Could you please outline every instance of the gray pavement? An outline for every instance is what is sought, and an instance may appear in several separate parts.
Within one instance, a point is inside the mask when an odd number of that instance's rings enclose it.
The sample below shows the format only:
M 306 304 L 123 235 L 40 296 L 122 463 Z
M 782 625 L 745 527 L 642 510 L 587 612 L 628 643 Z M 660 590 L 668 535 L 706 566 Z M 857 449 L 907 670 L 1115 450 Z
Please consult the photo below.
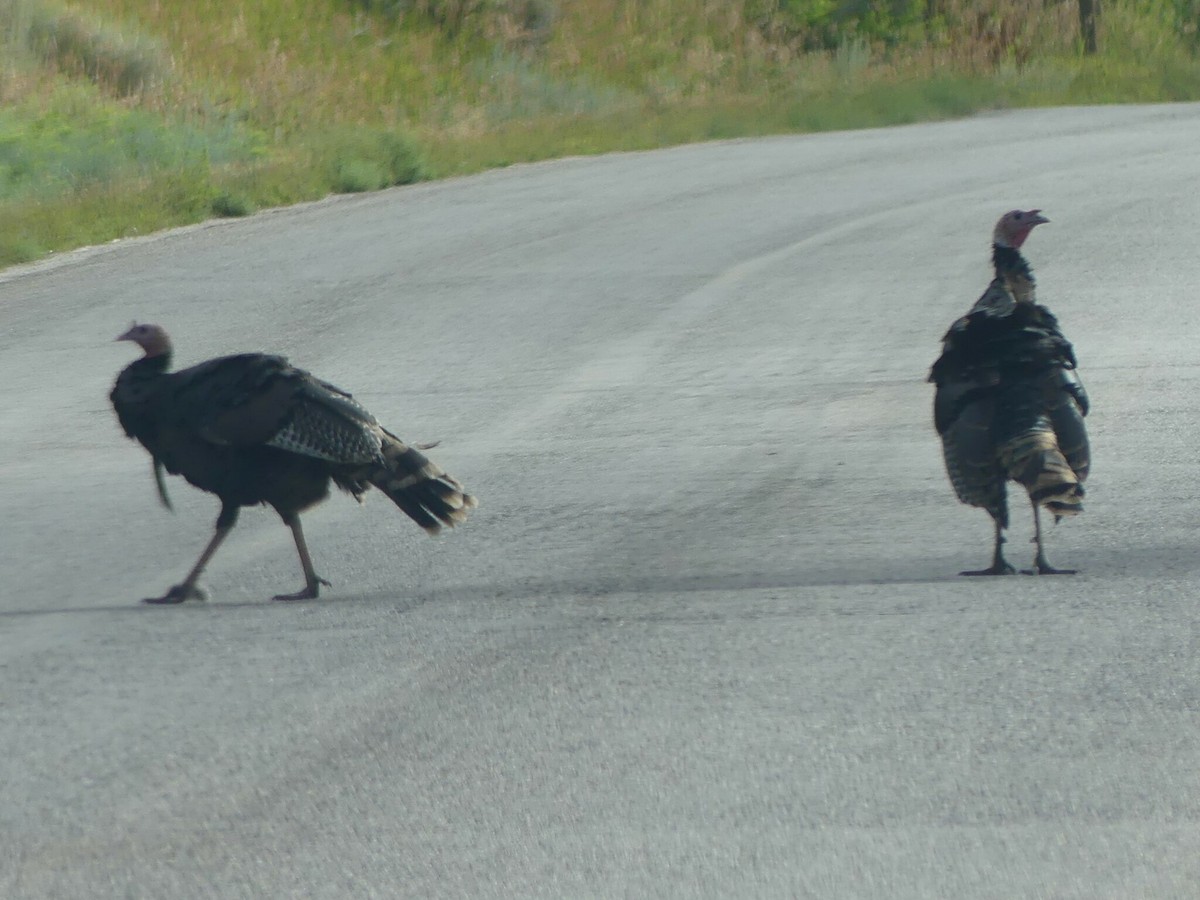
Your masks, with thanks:
M 1200 896 L 1199 310 L 1200 106 L 1036 110 L 916 127 L 727 143 L 544 164 L 267 213 L 67 255 L 0 275 L 0 816 L 0 895 L 7 898 L 476 897 L 1181 898 Z M 181 365 L 244 349 L 276 351 L 353 392 L 403 438 L 442 441 L 433 455 L 482 500 L 468 526 L 432 542 L 378 495 L 361 508 L 338 495 L 304 519 L 318 570 L 335 585 L 318 601 L 288 605 L 266 599 L 302 583 L 288 532 L 268 510 L 250 510 L 207 572 L 210 603 L 155 609 L 137 604 L 183 577 L 212 529 L 216 502 L 173 478 L 174 516 L 157 505 L 147 454 L 120 434 L 106 395 L 133 348 L 110 341 L 136 317 L 169 327 Z M 1042 294 L 1075 344 L 1093 403 L 1094 472 L 1086 515 L 1051 530 L 1050 560 L 1083 570 L 1075 578 L 960 579 L 957 570 L 987 563 L 991 530 L 985 513 L 957 505 L 942 470 L 925 375 L 944 329 L 987 284 L 990 227 L 1003 210 L 1038 205 L 1053 220 L 1026 244 Z M 1018 513 L 1009 557 L 1025 562 L 1031 523 Z

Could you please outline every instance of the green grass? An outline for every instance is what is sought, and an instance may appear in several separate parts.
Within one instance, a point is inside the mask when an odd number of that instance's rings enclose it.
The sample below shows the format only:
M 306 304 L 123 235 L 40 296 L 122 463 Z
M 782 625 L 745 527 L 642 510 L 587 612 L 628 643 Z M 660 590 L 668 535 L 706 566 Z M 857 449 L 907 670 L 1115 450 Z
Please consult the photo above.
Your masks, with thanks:
M 1032 4 L 1027 0 L 939 0 L 935 17 L 921 0 L 864 3 L 847 0 L 289 0 L 191 0 L 186 5 L 149 0 L 0 0 L 0 251 L 0 265 L 33 259 L 52 251 L 218 216 L 234 216 L 338 192 L 355 192 L 562 155 L 651 148 L 698 140 L 908 123 L 1014 106 L 1200 99 L 1200 66 L 1195 55 L 1197 0 L 1105 0 L 1100 55 L 1080 55 L 1074 0 Z
M 98 184 L 134 180 L 162 171 L 195 168 L 219 168 L 237 163 L 250 163 L 263 154 L 263 140 L 249 130 L 212 122 L 203 130 L 180 123 L 169 124 L 155 114 L 106 102 L 91 85 L 66 83 L 38 102 L 0 109 L 0 203 L 29 197 L 44 198 L 86 190 Z

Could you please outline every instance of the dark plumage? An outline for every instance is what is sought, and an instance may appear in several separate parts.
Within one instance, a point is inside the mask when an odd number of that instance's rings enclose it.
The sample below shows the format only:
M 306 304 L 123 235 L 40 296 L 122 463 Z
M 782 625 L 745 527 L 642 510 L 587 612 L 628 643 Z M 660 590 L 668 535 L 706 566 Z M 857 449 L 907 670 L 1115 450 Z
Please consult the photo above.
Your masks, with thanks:
M 1088 398 L 1077 373 L 1073 348 L 1063 335 L 1053 314 L 1035 301 L 1035 277 L 1019 250 L 1032 228 L 1047 221 L 1038 210 L 1011 211 L 1000 219 L 993 234 L 994 279 L 969 312 L 953 324 L 943 339 L 943 352 L 932 368 L 929 380 L 936 384 L 933 419 L 942 441 L 947 472 L 960 501 L 986 509 L 996 525 L 993 564 L 985 570 L 962 572 L 967 575 L 1000 575 L 1014 572 L 1002 554 L 1003 532 L 1009 525 L 1005 483 L 1012 479 L 1026 488 L 1033 507 L 1037 550 L 1033 570 L 1041 574 L 1069 574 L 1075 571 L 1054 569 L 1045 558 L 1038 506 L 1045 506 L 1056 518 L 1081 512 L 1090 455 L 1084 419 L 1088 411 Z
M 324 581 L 315 574 L 302 532 L 299 514 L 327 497 L 330 482 L 359 498 L 373 486 L 381 490 L 405 513 L 430 534 L 462 522 L 477 502 L 460 484 L 421 453 L 386 430 L 350 394 L 291 365 L 283 357 L 248 353 L 211 360 L 178 372 L 170 372 L 171 342 L 161 326 L 136 324 L 117 339 L 136 342 L 146 354 L 121 372 L 110 397 L 125 434 L 139 441 L 151 454 L 160 498 L 169 506 L 161 471 L 179 475 L 198 488 L 216 495 L 222 501 L 215 534 L 184 581 L 149 603 L 176 603 L 204 596 L 196 585 L 201 573 L 235 523 L 241 506 L 269 503 L 292 530 L 307 584 L 300 592 L 274 597 L 279 600 L 316 598 Z

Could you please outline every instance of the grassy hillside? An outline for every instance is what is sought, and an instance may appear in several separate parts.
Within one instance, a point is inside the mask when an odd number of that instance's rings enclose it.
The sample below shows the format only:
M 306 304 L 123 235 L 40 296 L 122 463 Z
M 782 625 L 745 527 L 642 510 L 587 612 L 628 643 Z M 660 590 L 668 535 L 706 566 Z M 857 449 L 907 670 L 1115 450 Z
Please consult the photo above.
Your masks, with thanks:
M 1082 55 L 1076 0 L 256 0 L 192 0 L 180 4 L 153 0 L 0 0 L 0 266 L 59 249 L 343 191 L 358 191 L 557 155 L 650 147 L 700 139 L 909 122 L 1013 105 L 1200 99 L 1200 67 L 1195 54 L 1200 0 L 1104 0 L 1098 55 Z

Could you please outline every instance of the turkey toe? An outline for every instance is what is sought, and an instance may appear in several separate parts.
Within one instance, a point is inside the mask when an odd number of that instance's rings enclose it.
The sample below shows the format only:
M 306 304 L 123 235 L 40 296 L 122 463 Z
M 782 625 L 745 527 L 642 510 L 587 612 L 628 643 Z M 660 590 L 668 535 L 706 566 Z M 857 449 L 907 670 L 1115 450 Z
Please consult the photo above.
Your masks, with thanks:
M 141 602 L 151 605 L 166 605 L 182 603 L 189 600 L 207 601 L 207 593 L 196 585 L 179 584 L 174 586 L 165 594 L 159 597 L 151 598 L 146 598 Z
M 292 594 L 284 594 L 276 595 L 271 598 L 275 601 L 280 601 L 284 602 L 311 599 L 317 599 L 319 596 L 319 585 L 311 585 Z M 322 579 L 319 583 L 326 586 L 330 586 L 328 582 Z
M 1035 568 L 1031 569 L 1023 569 L 1021 574 L 1030 575 L 1072 575 L 1077 574 L 1078 570 L 1072 569 L 1059 569 L 1047 564 L 1037 564 Z
M 1014 575 L 1016 570 L 1008 562 L 1001 565 L 994 565 L 986 569 L 980 570 L 968 570 L 959 572 L 959 576 L 995 576 Z

